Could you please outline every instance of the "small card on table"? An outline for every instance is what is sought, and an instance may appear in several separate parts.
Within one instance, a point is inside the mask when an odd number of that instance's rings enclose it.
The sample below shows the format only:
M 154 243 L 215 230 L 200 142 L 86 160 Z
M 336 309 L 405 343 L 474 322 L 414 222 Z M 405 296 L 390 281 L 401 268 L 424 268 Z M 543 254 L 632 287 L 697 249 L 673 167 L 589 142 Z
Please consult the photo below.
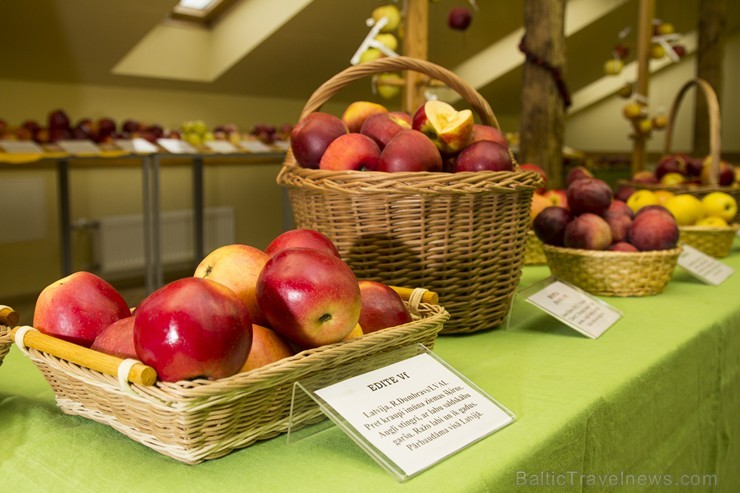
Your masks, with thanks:
M 678 259 L 678 265 L 688 271 L 691 275 L 708 284 L 717 286 L 721 284 L 729 278 L 734 272 L 733 268 L 723 263 L 699 250 L 689 245 L 684 245 L 681 246 L 683 250 Z

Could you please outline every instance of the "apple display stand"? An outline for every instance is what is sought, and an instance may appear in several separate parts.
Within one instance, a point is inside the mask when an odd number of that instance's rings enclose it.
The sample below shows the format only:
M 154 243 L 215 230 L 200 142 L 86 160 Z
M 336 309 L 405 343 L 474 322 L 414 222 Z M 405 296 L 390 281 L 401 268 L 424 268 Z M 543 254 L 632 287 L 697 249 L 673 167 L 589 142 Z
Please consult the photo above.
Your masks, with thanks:
M 547 313 L 528 301 L 527 296 L 542 289 L 553 282 L 556 279 L 552 276 L 535 283 L 521 288 L 516 291 L 505 324 L 505 330 L 550 331 L 554 329 L 559 329 L 566 326 L 562 322 L 552 317 Z
M 515 421 L 515 415 L 420 343 L 382 354 L 370 369 L 366 362 L 359 362 L 357 369 L 350 372 L 351 376 L 332 382 L 321 376 L 305 379 L 294 383 L 287 442 L 293 443 L 325 430 L 327 426 L 336 425 L 381 467 L 398 481 L 403 482 Z M 292 429 L 294 403 L 308 396 L 328 419 L 325 426 L 303 429 L 297 436 Z

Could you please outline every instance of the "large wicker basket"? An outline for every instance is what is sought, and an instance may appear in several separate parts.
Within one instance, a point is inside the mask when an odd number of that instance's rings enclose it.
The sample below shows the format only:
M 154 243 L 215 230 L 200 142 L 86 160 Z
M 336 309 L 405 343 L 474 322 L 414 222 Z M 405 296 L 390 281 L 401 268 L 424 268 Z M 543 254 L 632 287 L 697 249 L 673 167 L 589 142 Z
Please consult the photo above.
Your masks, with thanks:
M 720 155 L 721 149 L 721 120 L 719 103 L 715 91 L 709 83 L 702 79 L 697 78 L 688 81 L 682 86 L 673 102 L 669 115 L 668 124 L 666 128 L 663 155 L 671 154 L 672 139 L 674 127 L 680 105 L 684 96 L 691 88 L 695 87 L 704 95 L 707 105 L 709 115 L 710 135 L 710 171 L 709 175 L 710 183 L 702 185 L 692 184 L 667 185 L 663 184 L 638 183 L 629 181 L 619 183 L 632 186 L 638 189 L 661 190 L 669 191 L 675 194 L 688 193 L 700 198 L 712 192 L 719 191 L 724 192 L 732 196 L 740 203 L 740 187 L 737 183 L 730 186 L 719 186 Z M 740 221 L 740 209 L 734 220 L 736 222 Z
M 740 224 L 734 224 L 727 227 L 705 226 L 683 226 L 679 227 L 680 234 L 679 243 L 689 245 L 715 258 L 723 258 L 729 255 L 733 245 Z
M 287 431 L 291 415 L 291 401 L 294 382 L 309 378 L 328 384 L 351 376 L 361 368 L 376 366 L 389 354 L 400 349 L 414 349 L 420 344 L 433 349 L 438 333 L 449 316 L 443 307 L 422 302 L 415 289 L 408 304 L 413 319 L 410 323 L 378 331 L 350 341 L 307 350 L 262 368 L 215 381 L 197 380 L 171 383 L 158 381 L 152 386 L 133 384 L 115 377 L 28 346 L 32 344 L 30 334 L 20 334 L 25 340 L 16 342 L 42 372 L 55 393 L 57 404 L 63 412 L 88 418 L 108 425 L 141 444 L 184 463 L 193 464 L 223 456 L 261 440 L 271 438 Z M 323 415 L 307 395 L 297 392 L 293 407 L 292 429 L 323 420 Z M 100 353 L 75 346 L 90 361 L 101 357 Z
M 452 316 L 443 330 L 444 334 L 480 331 L 501 325 L 507 315 L 521 272 L 530 220 L 532 192 L 543 184 L 537 172 L 523 171 L 515 163 L 515 171 L 447 173 L 443 172 L 411 172 L 393 173 L 358 171 L 340 172 L 301 168 L 289 151 L 276 181 L 287 188 L 296 226 L 319 230 L 331 238 L 337 246 L 343 258 L 361 278 L 403 285 L 424 286 L 440 294 L 440 301 Z M 305 104 L 301 117 L 317 110 L 344 86 L 352 81 L 377 73 L 404 70 L 417 71 L 442 82 L 459 93 L 479 116 L 482 123 L 500 127 L 488 103 L 469 85 L 448 70 L 428 62 L 407 57 L 389 57 L 351 67 L 334 76 L 317 89 Z
M 543 248 L 546 256 L 548 265 L 553 276 L 570 283 L 594 295 L 622 297 L 633 297 L 655 295 L 664 291 L 670 280 L 677 264 L 681 249 L 677 248 L 657 251 L 633 252 L 600 251 L 557 247 L 544 244 Z
M 17 324 L 19 320 L 18 314 L 11 308 L 5 305 L 0 305 L 0 365 L 2 365 L 4 358 L 9 351 L 12 344 L 11 328 Z

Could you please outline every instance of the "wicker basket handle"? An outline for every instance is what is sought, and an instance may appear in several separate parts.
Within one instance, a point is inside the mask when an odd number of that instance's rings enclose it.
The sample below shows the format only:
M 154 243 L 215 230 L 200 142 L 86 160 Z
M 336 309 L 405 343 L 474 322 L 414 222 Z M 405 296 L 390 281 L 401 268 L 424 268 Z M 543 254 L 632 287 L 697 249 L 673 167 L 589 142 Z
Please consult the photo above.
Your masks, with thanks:
M 715 92 L 711 85 L 706 81 L 700 78 L 688 80 L 679 91 L 673 102 L 668 119 L 668 125 L 665 133 L 664 154 L 670 154 L 674 125 L 680 104 L 686 92 L 694 86 L 701 90 L 706 100 L 709 115 L 710 133 L 710 170 L 709 175 L 710 185 L 717 185 L 719 180 L 720 145 L 721 123 L 719 103 Z
M 4 305 L 0 305 L 0 324 L 4 325 L 8 327 L 13 327 L 18 324 L 20 318 L 18 313 L 8 306 Z
M 411 70 L 424 74 L 443 83 L 463 97 L 479 116 L 482 123 L 500 129 L 500 125 L 487 101 L 470 85 L 451 71 L 428 61 L 404 56 L 395 56 L 382 58 L 349 67 L 333 76 L 316 89 L 306 102 L 300 118 L 304 117 L 308 114 L 318 110 L 347 84 L 374 74 L 392 71 Z

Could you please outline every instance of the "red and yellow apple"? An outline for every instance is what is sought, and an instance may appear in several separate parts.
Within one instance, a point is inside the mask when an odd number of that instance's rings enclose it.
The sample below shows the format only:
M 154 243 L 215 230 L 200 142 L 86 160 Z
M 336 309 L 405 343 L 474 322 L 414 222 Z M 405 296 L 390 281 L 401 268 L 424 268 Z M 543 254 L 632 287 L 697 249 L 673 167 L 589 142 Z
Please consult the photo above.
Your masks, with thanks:
M 291 133 L 290 141 L 292 154 L 300 166 L 307 168 L 318 168 L 320 160 L 330 143 L 339 136 L 348 133 L 348 129 L 341 119 L 328 113 L 320 112 L 313 112 L 301 119 L 294 127 Z
M 563 242 L 564 246 L 568 248 L 572 248 L 594 250 L 606 250 L 612 243 L 612 239 L 611 228 L 604 218 L 594 213 L 587 212 L 581 214 L 568 223 L 564 231 Z
M 433 100 L 423 103 L 416 111 L 412 119 L 412 128 L 421 132 L 430 138 L 438 149 L 443 153 L 450 154 L 458 152 L 471 142 L 474 123 L 474 118 L 471 110 L 467 109 L 459 111 L 449 104 L 438 100 Z
M 359 132 L 365 120 L 375 114 L 386 113 L 390 112 L 385 106 L 378 103 L 367 101 L 354 101 L 347 106 L 342 115 L 341 119 L 344 123 L 349 131 L 350 132 Z
M 662 250 L 674 248 L 677 244 L 679 237 L 679 228 L 672 214 L 662 206 L 656 205 L 641 208 L 636 214 L 629 229 L 629 236 L 628 241 L 640 251 Z
M 257 324 L 252 324 L 252 344 L 247 359 L 242 367 L 240 371 L 244 372 L 259 368 L 291 356 L 295 353 L 288 342 L 271 329 Z
M 127 358 L 138 359 L 134 344 L 134 323 L 135 317 L 132 315 L 114 322 L 104 329 L 95 339 L 90 348 L 94 350 L 98 351 L 121 358 Z
M 381 113 L 368 117 L 363 124 L 360 133 L 371 138 L 378 146 L 382 150 L 395 135 L 402 130 L 411 128 L 410 117 L 405 118 L 401 116 L 406 114 L 395 112 Z
M 319 162 L 319 168 L 323 170 L 338 171 L 354 170 L 357 171 L 376 171 L 381 151 L 377 143 L 369 137 L 360 133 L 349 133 L 340 136 L 330 143 Z
M 454 172 L 504 171 L 513 171 L 513 163 L 508 151 L 504 146 L 492 141 L 478 141 L 463 148 L 456 157 L 453 167 Z
M 399 294 L 389 286 L 381 282 L 369 280 L 359 280 L 359 285 L 361 296 L 361 308 L 359 324 L 365 334 L 411 322 L 412 318 L 408 308 Z
M 331 254 L 339 258 L 340 254 L 337 248 L 333 242 L 329 237 L 317 230 L 305 228 L 298 228 L 285 231 L 273 239 L 264 251 L 270 258 L 282 250 L 290 248 L 309 248 L 321 250 Z
M 378 170 L 385 172 L 442 171 L 442 158 L 438 149 L 428 137 L 419 131 L 409 129 L 398 132 L 388 143 L 382 151 L 380 156 Z

